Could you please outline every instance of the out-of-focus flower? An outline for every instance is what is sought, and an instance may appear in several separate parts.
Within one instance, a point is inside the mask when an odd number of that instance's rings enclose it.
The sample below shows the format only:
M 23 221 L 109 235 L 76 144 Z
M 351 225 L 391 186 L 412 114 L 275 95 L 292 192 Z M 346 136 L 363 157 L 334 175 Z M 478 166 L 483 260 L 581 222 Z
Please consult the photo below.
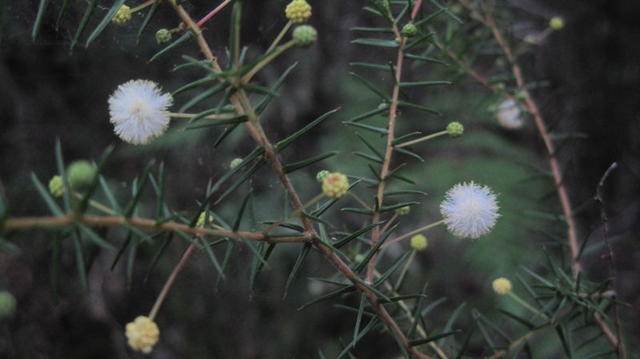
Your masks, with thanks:
M 504 101 L 498 106 L 496 116 L 499 124 L 504 128 L 513 130 L 521 128 L 524 124 L 524 120 L 521 113 L 520 109 L 517 103 L 514 99 L 509 99 Z
M 509 279 L 502 277 L 499 278 L 495 279 L 492 284 L 493 289 L 496 294 L 500 295 L 504 295 L 512 291 L 512 284 Z
M 235 168 L 241 164 L 243 160 L 242 158 L 235 158 L 230 162 L 229 167 L 230 169 L 234 169 Z
M 84 160 L 79 160 L 71 163 L 67 169 L 67 177 L 69 185 L 73 189 L 83 189 L 90 185 L 94 180 L 97 173 L 97 169 L 93 164 L 88 161 Z
M 162 93 L 158 85 L 154 82 L 146 80 L 133 80 L 120 85 L 108 100 L 111 118 L 110 122 L 114 124 L 115 133 L 123 140 L 135 145 L 148 143 L 165 132 L 171 119 L 167 110 L 172 104 L 173 99 L 169 93 Z
M 559 16 L 555 16 L 550 20 L 549 25 L 549 27 L 554 30 L 560 30 L 564 27 L 565 23 L 563 18 Z
M 411 242 L 411 247 L 416 250 L 421 250 L 425 249 L 428 245 L 428 242 L 427 237 L 421 234 L 417 234 L 417 235 L 412 236 L 410 240 Z
M 49 192 L 55 197 L 62 197 L 64 193 L 64 184 L 63 180 L 61 176 L 55 175 L 57 176 L 53 176 L 49 182 L 48 186 L 49 188 Z
M 196 228 L 205 228 L 205 226 L 212 224 L 214 221 L 214 217 L 211 215 L 207 216 L 209 217 L 207 218 L 206 212 L 202 212 L 199 216 L 196 224 Z
M 495 224 L 499 216 L 498 211 L 499 208 L 494 194 L 488 187 L 478 185 L 473 182 L 467 183 L 457 184 L 446 193 L 445 199 L 440 206 L 440 210 L 447 228 L 452 234 L 458 237 L 475 239 L 490 232 Z

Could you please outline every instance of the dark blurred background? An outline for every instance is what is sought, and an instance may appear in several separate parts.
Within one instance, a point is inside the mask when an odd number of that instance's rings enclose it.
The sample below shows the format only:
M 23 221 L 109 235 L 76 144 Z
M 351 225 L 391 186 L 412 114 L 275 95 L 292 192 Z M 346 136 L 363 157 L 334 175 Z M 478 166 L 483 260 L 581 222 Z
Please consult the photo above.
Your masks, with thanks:
M 126 195 L 126 183 L 136 178 L 150 159 L 163 160 L 167 169 L 168 203 L 176 210 L 196 212 L 209 180 L 223 175 L 232 159 L 250 153 L 254 143 L 239 129 L 218 149 L 210 141 L 220 130 L 172 132 L 148 146 L 134 147 L 119 142 L 108 120 L 107 98 L 119 84 L 134 78 L 153 79 L 169 92 L 203 75 L 197 70 L 171 72 L 185 53 L 198 58 L 198 48 L 190 43 L 150 64 L 147 60 L 160 49 L 152 36 L 158 28 L 177 26 L 176 16 L 168 6 L 162 6 L 138 45 L 135 36 L 143 15 L 137 14 L 125 27 L 110 26 L 91 47 L 78 46 L 70 56 L 69 46 L 85 5 L 76 6 L 57 30 L 55 11 L 49 11 L 37 41 L 30 38 L 39 0 L 0 1 L 0 181 L 16 215 L 44 215 L 47 211 L 28 179 L 32 170 L 45 182 L 55 173 L 53 147 L 59 137 L 67 161 L 84 158 L 97 159 L 108 144 L 118 144 L 106 172 L 112 185 Z M 580 219 L 580 238 L 589 241 L 584 260 L 588 278 L 599 281 L 609 277 L 609 259 L 602 241 L 601 208 L 593 198 L 601 176 L 614 161 L 619 165 L 603 186 L 615 263 L 615 287 L 623 303 L 623 322 L 629 345 L 639 341 L 640 279 L 637 275 L 640 259 L 640 140 L 640 2 L 623 0 L 582 1 L 514 0 L 496 2 L 514 15 L 509 21 L 516 39 L 544 31 L 551 16 L 563 16 L 567 27 L 550 35 L 522 59 L 529 80 L 540 84 L 533 91 L 556 138 L 567 184 Z M 429 249 L 420 253 L 410 272 L 417 288 L 429 282 L 429 299 L 448 298 L 429 319 L 440 328 L 458 305 L 464 301 L 493 317 L 496 305 L 511 305 L 491 294 L 490 281 L 497 276 L 512 275 L 524 265 L 534 269 L 543 257 L 542 247 L 557 255 L 564 251 L 551 240 L 548 232 L 562 233 L 562 224 L 541 214 L 559 212 L 554 188 L 537 170 L 547 168 L 542 144 L 529 120 L 518 131 L 501 128 L 490 110 L 498 101 L 471 80 L 459 78 L 453 87 L 421 94 L 425 102 L 443 112 L 443 116 L 426 118 L 408 114 L 401 130 L 437 131 L 453 120 L 465 123 L 466 134 L 458 140 L 432 141 L 418 148 L 426 163 L 411 162 L 408 173 L 429 196 L 400 226 L 406 230 L 434 221 L 442 194 L 457 181 L 474 180 L 492 186 L 499 194 L 503 217 L 493 234 L 475 242 L 458 241 L 439 230 L 430 235 Z M 331 358 L 340 350 L 340 340 L 350 342 L 355 315 L 324 302 L 298 313 L 295 309 L 328 287 L 307 278 L 326 276 L 332 271 L 319 256 L 311 256 L 286 299 L 281 299 L 286 278 L 299 249 L 279 246 L 251 294 L 248 279 L 252 252 L 240 245 L 225 280 L 215 289 L 217 276 L 203 252 L 196 255 L 183 272 L 158 317 L 162 338 L 151 358 L 316 358 L 320 348 Z M 71 244 L 64 244 L 58 299 L 53 295 L 50 277 L 50 235 L 40 231 L 28 231 L 12 238 L 21 251 L 0 254 L 0 289 L 8 290 L 17 297 L 17 313 L 0 321 L 0 358 L 136 358 L 126 346 L 122 327 L 136 316 L 147 312 L 187 243 L 175 239 L 156 268 L 146 277 L 157 243 L 139 246 L 131 283 L 127 284 L 125 260 L 110 271 L 115 253 L 88 248 L 90 288 L 83 292 L 78 280 Z M 308 200 L 316 194 L 315 170 L 330 168 L 356 175 L 368 170 L 351 152 L 362 149 L 352 130 L 340 125 L 343 120 L 376 107 L 375 99 L 347 75 L 350 61 L 387 61 L 393 55 L 349 44 L 354 35 L 349 29 L 358 25 L 381 25 L 361 8 L 367 1 L 311 1 L 314 8 L 313 24 L 320 32 L 320 42 L 309 50 L 293 50 L 259 75 L 259 81 L 270 84 L 295 60 L 299 65 L 263 118 L 270 138 L 279 139 L 330 109 L 342 106 L 341 112 L 283 155 L 284 162 L 299 160 L 329 149 L 341 149 L 340 155 L 292 178 Z M 252 56 L 265 49 L 284 24 L 282 10 L 288 1 L 246 1 L 242 42 L 253 45 Z M 255 211 L 257 219 L 270 219 L 270 209 L 282 207 L 282 195 L 277 182 L 265 168 L 249 186 L 256 192 Z M 360 358 L 392 358 L 398 355 L 392 339 L 384 333 L 373 333 L 353 351 Z M 207 25 L 205 34 L 217 54 L 225 54 L 229 8 Z M 452 74 L 456 69 L 412 70 L 408 76 L 421 79 Z M 186 4 L 196 19 L 211 9 L 211 2 L 192 0 Z M 218 210 L 220 215 L 232 220 L 238 204 L 232 202 Z M 349 229 L 363 225 L 362 217 L 339 218 Z M 107 239 L 116 244 L 123 242 L 125 231 L 110 230 Z M 89 31 L 111 4 L 103 1 Z M 194 93 L 176 96 L 178 106 L 186 102 Z M 370 73 L 366 75 L 381 83 L 389 79 Z M 349 298 L 344 303 L 357 306 L 357 298 Z M 559 357 L 552 349 L 548 357 Z

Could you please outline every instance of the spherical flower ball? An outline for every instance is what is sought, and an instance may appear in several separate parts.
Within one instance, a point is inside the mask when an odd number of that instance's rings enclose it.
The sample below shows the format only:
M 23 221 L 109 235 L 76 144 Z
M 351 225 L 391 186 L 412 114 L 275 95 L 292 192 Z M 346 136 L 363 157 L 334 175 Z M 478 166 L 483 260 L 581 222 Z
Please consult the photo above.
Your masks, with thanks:
M 512 284 L 509 279 L 502 277 L 499 278 L 495 279 L 492 284 L 493 289 L 496 294 L 500 295 L 504 295 L 512 291 Z
M 458 137 L 462 135 L 464 131 L 464 126 L 459 122 L 454 121 L 449 123 L 446 128 L 447 133 L 452 137 Z
M 159 341 L 159 329 L 156 323 L 146 316 L 138 316 L 134 321 L 127 324 L 125 333 L 130 347 L 135 350 L 146 354 L 150 353 L 154 345 Z
M 114 131 L 122 140 L 135 145 L 146 144 L 166 131 L 170 120 L 170 116 L 167 110 L 172 104 L 173 100 L 170 94 L 162 92 L 158 85 L 154 82 L 146 80 L 131 80 L 119 86 L 109 98 L 110 122 L 114 124 Z
M 0 291 L 0 318 L 4 318 L 9 316 L 13 314 L 15 310 L 16 306 L 16 300 L 14 296 L 10 292 L 6 291 Z
M 411 207 L 409 206 L 404 206 L 399 208 L 395 211 L 397 215 L 401 216 L 409 214 L 411 210 Z
M 327 175 L 324 179 L 322 185 L 322 189 L 325 196 L 335 199 L 339 198 L 346 194 L 349 188 L 349 181 L 346 175 L 341 173 L 335 172 Z
M 517 103 L 514 99 L 509 99 L 504 101 L 498 106 L 496 115 L 498 122 L 503 128 L 510 129 L 514 130 L 523 127 L 524 123 L 523 117 L 521 115 L 520 109 Z
M 289 3 L 285 9 L 285 15 L 291 22 L 296 23 L 303 23 L 307 21 L 311 17 L 312 13 L 312 7 L 304 0 L 294 0 L 290 3 Z
M 407 23 L 409 24 L 405 24 L 401 30 L 401 34 L 406 37 L 411 37 L 415 36 L 418 32 L 418 28 L 413 24 L 411 23 Z
M 556 16 L 552 18 L 549 23 L 550 28 L 554 30 L 561 30 L 564 26 L 564 20 L 562 17 Z
M 126 5 L 122 5 L 118 10 L 112 19 L 112 21 L 116 24 L 120 25 L 124 24 L 130 20 L 132 16 L 132 13 L 130 7 Z
M 452 234 L 458 237 L 475 239 L 490 232 L 495 224 L 498 217 L 498 206 L 495 194 L 487 187 L 470 182 L 456 185 L 447 192 L 444 200 L 440 206 L 440 210 L 447 228 Z
M 97 173 L 97 169 L 93 164 L 88 161 L 84 160 L 80 160 L 72 162 L 67 169 L 67 177 L 69 185 L 73 189 L 83 189 L 87 187 L 92 184 Z
M 172 32 L 167 29 L 163 28 L 158 30 L 155 34 L 155 38 L 157 43 L 160 44 L 169 42 L 172 38 Z
M 303 47 L 311 46 L 317 39 L 317 33 L 316 29 L 309 25 L 302 25 L 295 28 L 292 35 L 296 45 Z
M 411 243 L 411 247 L 416 250 L 421 250 L 425 249 L 428 245 L 428 242 L 427 237 L 421 234 L 417 234 L 417 235 L 412 236 L 410 241 Z
M 49 182 L 48 186 L 49 188 L 49 192 L 55 197 L 62 197 L 64 193 L 64 184 L 63 180 L 61 176 L 55 175 L 57 176 L 53 176 Z

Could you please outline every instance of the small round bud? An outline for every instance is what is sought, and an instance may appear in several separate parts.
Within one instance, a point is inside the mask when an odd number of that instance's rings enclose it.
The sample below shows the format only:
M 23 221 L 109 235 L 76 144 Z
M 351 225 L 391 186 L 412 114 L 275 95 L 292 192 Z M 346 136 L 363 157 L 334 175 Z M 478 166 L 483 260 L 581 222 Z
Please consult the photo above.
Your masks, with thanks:
M 205 226 L 209 225 L 214 222 L 214 219 L 212 215 L 209 215 L 207 220 L 206 212 L 202 212 L 199 216 L 196 224 L 196 228 L 205 228 Z
M 243 159 L 241 158 L 235 158 L 230 162 L 229 167 L 231 169 L 233 169 L 239 166 L 243 161 Z
M 400 216 L 406 215 L 410 213 L 410 206 L 406 206 L 396 209 L 396 213 Z
M 130 20 L 132 16 L 132 13 L 130 7 L 126 5 L 122 5 L 118 10 L 114 17 L 112 18 L 112 22 L 116 24 L 120 25 L 124 24 Z
M 360 263 L 365 259 L 365 255 L 361 254 L 357 254 L 354 258 L 355 263 L 359 264 Z
M 457 122 L 453 122 L 449 123 L 446 128 L 447 133 L 452 137 L 458 137 L 462 135 L 464 131 L 464 127 L 461 123 Z
M 288 4 L 285 10 L 285 14 L 287 18 L 292 22 L 298 24 L 306 22 L 310 18 L 312 14 L 312 7 L 304 0 L 294 0 Z
M 419 234 L 412 236 L 410 241 L 411 243 L 411 247 L 416 250 L 422 250 L 426 248 L 428 244 L 428 240 L 427 240 L 426 236 L 425 236 L 421 234 Z
M 67 176 L 69 184 L 72 189 L 82 189 L 88 186 L 93 182 L 97 172 L 95 166 L 86 160 L 74 161 L 68 168 L 67 171 Z
M 327 170 L 320 170 L 316 175 L 316 180 L 321 183 L 325 180 L 324 179 L 331 173 Z
M 322 189 L 325 196 L 335 199 L 339 198 L 346 194 L 349 188 L 349 182 L 348 177 L 341 173 L 335 172 L 327 175 L 324 179 L 322 185 Z
M 166 43 L 172 40 L 172 33 L 168 30 L 164 28 L 158 30 L 155 35 L 155 38 L 158 44 Z
M 298 46 L 304 47 L 311 46 L 317 39 L 317 31 L 312 26 L 308 25 L 302 25 L 295 28 L 293 32 L 293 39 Z
M 563 18 L 558 16 L 556 16 L 552 18 L 549 23 L 549 27 L 553 30 L 560 30 L 564 27 L 565 23 Z
M 496 294 L 500 295 L 504 295 L 509 293 L 512 289 L 512 283 L 507 278 L 501 277 L 496 279 L 495 279 L 492 284 L 493 289 Z
M 62 197 L 64 193 L 64 184 L 63 180 L 61 176 L 55 175 L 57 176 L 53 176 L 49 182 L 48 186 L 49 188 L 49 192 L 55 197 Z
M 16 306 L 16 301 L 14 296 L 10 292 L 6 291 L 0 291 L 0 318 L 4 318 L 9 316 L 13 314 L 15 310 Z
M 407 23 L 409 24 L 405 24 L 401 30 L 401 34 L 406 37 L 411 37 L 415 36 L 418 32 L 418 28 L 413 24 L 411 23 Z
M 125 334 L 128 340 L 128 345 L 135 350 L 147 354 L 151 352 L 154 345 L 159 341 L 159 329 L 156 323 L 146 316 L 138 316 L 134 321 L 127 324 Z

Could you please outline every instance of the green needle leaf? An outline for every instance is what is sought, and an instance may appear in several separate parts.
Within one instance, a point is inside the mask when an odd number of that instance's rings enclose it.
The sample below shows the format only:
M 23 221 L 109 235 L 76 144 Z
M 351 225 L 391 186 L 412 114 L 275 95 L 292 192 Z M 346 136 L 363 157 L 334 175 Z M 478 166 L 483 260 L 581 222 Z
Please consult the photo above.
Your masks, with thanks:
M 102 20 L 94 30 L 89 36 L 86 42 L 85 47 L 89 47 L 90 44 L 100 35 L 116 14 L 120 8 L 125 2 L 125 0 L 115 0 L 113 5 Z

